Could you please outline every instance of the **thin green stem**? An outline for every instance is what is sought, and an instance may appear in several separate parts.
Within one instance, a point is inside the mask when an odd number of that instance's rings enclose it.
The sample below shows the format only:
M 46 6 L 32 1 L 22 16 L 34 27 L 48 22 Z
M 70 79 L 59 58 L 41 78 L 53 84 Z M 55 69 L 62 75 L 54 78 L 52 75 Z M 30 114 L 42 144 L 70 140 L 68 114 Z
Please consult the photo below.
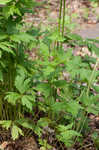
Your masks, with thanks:
M 61 32 L 61 22 L 62 10 L 62 0 L 60 0 L 60 8 L 59 13 L 59 17 L 58 30 L 60 34 Z
M 81 125 L 81 121 L 79 127 L 82 127 L 79 129 L 78 127 L 77 132 L 81 133 L 85 123 L 87 119 L 88 113 L 89 112 L 87 112 L 83 121 Z M 78 139 L 78 135 L 75 140 L 74 145 L 77 141 Z M 84 111 L 84 113 L 85 113 L 85 112 Z M 84 115 L 84 114 L 83 113 L 83 115 Z
M 64 30 L 65 18 L 65 14 L 66 4 L 66 0 L 64 0 L 63 7 L 63 16 L 62 29 L 62 36 L 64 36 Z
M 98 59 L 94 67 L 93 71 L 89 80 L 89 82 L 87 92 L 87 97 L 89 94 L 89 92 L 91 85 L 92 84 L 95 72 L 96 69 L 99 62 L 99 59 Z
M 58 28 L 59 36 L 61 33 L 61 25 L 62 13 L 62 8 L 63 0 L 60 0 L 60 4 L 59 15 Z M 58 50 L 60 46 L 59 42 L 57 42 L 57 50 Z
M 99 59 L 98 59 L 94 67 L 93 71 L 89 80 L 88 88 L 86 94 L 88 96 L 89 96 L 89 92 L 91 85 L 92 84 L 95 72 L 96 69 L 99 62 Z M 83 115 L 84 116 L 85 116 L 84 120 L 81 126 L 81 121 L 78 127 L 77 132 L 79 131 L 80 134 L 81 133 L 85 123 L 88 115 L 88 111 L 87 114 L 85 111 Z M 76 142 L 78 138 L 79 137 L 76 137 L 75 142 L 76 144 Z M 79 127 L 81 127 L 80 130 L 79 129 Z M 86 113 L 86 114 L 85 115 L 85 113 Z

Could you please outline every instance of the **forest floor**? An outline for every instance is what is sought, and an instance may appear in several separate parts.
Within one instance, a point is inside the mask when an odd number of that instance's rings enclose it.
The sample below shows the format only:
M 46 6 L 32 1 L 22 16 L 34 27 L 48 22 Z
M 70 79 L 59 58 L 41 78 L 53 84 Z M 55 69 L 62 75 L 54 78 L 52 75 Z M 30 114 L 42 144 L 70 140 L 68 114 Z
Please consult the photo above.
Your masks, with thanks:
M 96 6 L 87 2 L 80 2 L 80 0 L 68 0 L 66 1 L 67 9 L 68 7 L 70 11 L 68 15 L 72 17 L 72 21 L 71 23 L 74 27 L 73 29 L 71 25 L 71 32 L 74 32 L 79 34 L 85 38 L 90 37 L 94 38 L 98 37 L 99 30 L 99 9 L 98 5 Z M 59 0 L 47 0 L 49 1 L 43 0 L 36 0 L 42 4 L 34 9 L 35 13 L 36 14 L 26 14 L 26 20 L 27 24 L 33 25 L 36 26 L 41 27 L 42 30 L 44 30 L 47 28 L 53 28 L 57 26 L 58 24 L 59 6 Z M 1 149 L 8 150 L 39 150 L 38 145 L 34 137 L 27 138 L 23 138 L 20 140 L 14 142 L 6 140 L 10 137 L 0 135 L 0 139 L 1 137 L 3 139 L 1 143 Z M 80 150 L 95 150 L 95 149 L 91 140 L 90 139 L 90 134 L 89 137 L 86 137 L 84 142 L 86 147 L 86 145 L 90 145 L 89 146 L 84 148 L 84 147 Z M 91 117 L 92 121 L 90 125 L 92 128 L 93 129 L 99 130 L 99 126 L 98 121 L 99 123 L 99 119 L 97 116 L 97 118 L 93 115 L 89 116 Z M 59 150 L 59 149 L 54 147 L 52 150 Z M 76 150 L 76 148 L 72 148 L 74 149 L 67 149 L 70 150 Z M 72 14 L 75 14 L 74 18 L 73 18 Z M 65 27 L 66 30 L 67 26 L 67 24 Z M 8 135 L 7 133 L 6 135 Z
M 66 1 L 67 9 L 65 24 L 65 27 L 69 27 L 67 26 L 68 24 L 70 25 L 68 20 L 70 19 L 72 20 L 71 23 L 72 24 L 75 26 L 71 28 L 71 31 L 82 31 L 86 29 L 92 30 L 94 27 L 94 29 L 99 27 L 99 25 L 97 26 L 95 25 L 99 23 L 99 6 L 93 3 L 89 3 L 87 0 L 86 2 L 84 1 L 75 0 L 71 1 L 68 0 Z M 41 2 L 41 5 L 35 8 L 35 15 L 28 15 L 27 13 L 27 17 L 26 21 L 29 23 L 34 25 L 35 26 L 40 26 L 42 30 L 46 30 L 44 29 L 51 27 L 56 27 L 58 23 L 59 9 L 59 0 L 50 0 L 46 2 L 45 0 L 38 0 L 36 1 Z M 67 21 L 67 16 L 69 16 L 68 19 Z M 87 36 L 87 33 L 86 34 Z

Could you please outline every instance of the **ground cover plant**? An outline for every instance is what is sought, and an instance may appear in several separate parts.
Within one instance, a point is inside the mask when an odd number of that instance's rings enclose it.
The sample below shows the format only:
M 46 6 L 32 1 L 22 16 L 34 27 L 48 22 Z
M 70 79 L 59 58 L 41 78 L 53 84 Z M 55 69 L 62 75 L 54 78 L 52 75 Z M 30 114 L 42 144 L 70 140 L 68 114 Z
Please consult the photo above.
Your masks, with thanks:
M 90 128 L 89 124 L 90 120 L 89 115 L 91 114 L 98 115 L 99 111 L 99 67 L 98 69 L 99 61 L 99 49 L 96 45 L 99 41 L 98 39 L 84 39 L 78 35 L 71 33 L 69 28 L 66 30 L 65 22 L 66 2 L 65 0 L 60 0 L 60 8 L 58 26 L 56 29 L 48 29 L 42 32 L 39 28 L 31 27 L 25 30 L 25 26 L 24 17 L 25 13 L 34 13 L 33 8 L 37 3 L 31 0 L 22 0 L 18 1 L 14 0 L 1 0 L 0 3 L 0 123 L 1 127 L 7 129 L 11 135 L 12 139 L 15 140 L 21 136 L 29 137 L 30 136 L 36 135 L 39 145 L 42 150 L 52 149 L 52 147 L 57 147 L 57 144 L 63 150 L 70 147 L 75 147 L 77 143 L 79 143 L 77 148 L 83 148 L 84 144 L 83 139 L 86 136 L 90 133 L 92 137 L 93 142 L 97 149 L 99 144 L 97 139 L 97 143 L 95 142 L 98 137 L 98 133 L 93 131 L 91 133 L 89 128 Z M 77 47 L 85 47 L 88 52 L 79 53 L 78 55 L 75 55 L 75 51 Z M 35 53 L 37 57 L 33 59 L 30 59 L 29 53 L 32 49 L 36 49 Z

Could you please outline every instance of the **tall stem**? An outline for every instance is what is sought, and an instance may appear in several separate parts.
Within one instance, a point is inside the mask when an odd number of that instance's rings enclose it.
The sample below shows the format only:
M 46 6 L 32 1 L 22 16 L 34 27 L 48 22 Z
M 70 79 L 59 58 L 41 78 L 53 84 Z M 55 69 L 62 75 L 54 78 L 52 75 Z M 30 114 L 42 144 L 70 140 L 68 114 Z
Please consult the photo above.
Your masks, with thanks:
M 63 16 L 62 29 L 62 37 L 64 34 L 64 28 L 65 18 L 65 14 L 66 4 L 66 0 L 64 0 L 63 3 Z
M 60 34 L 61 32 L 61 22 L 62 10 L 62 1 L 64 0 L 60 0 L 60 6 L 59 15 L 59 19 L 58 28 Z

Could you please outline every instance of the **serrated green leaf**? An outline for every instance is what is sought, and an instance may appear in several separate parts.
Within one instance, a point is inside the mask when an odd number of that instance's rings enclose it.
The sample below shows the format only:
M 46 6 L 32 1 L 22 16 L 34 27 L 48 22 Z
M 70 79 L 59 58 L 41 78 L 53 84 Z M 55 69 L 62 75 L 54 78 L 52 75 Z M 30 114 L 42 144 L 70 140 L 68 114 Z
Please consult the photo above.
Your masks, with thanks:
M 98 47 L 93 43 L 87 43 L 87 45 L 90 51 L 95 52 L 96 55 L 99 56 L 99 47 Z
M 87 112 L 90 113 L 95 114 L 93 115 L 98 115 L 99 113 L 99 108 L 98 108 L 94 105 L 90 105 L 92 106 L 88 106 L 86 109 Z
M 20 93 L 22 94 L 28 90 L 30 86 L 30 79 L 25 79 L 25 74 L 24 73 L 22 74 L 17 76 L 15 80 L 15 86 Z
M 15 6 L 17 5 L 10 5 L 3 8 L 3 14 L 8 20 L 8 17 L 12 16 L 16 14 L 20 16 L 21 16 L 21 13 L 19 8 L 17 7 Z
M 22 105 L 25 106 L 32 111 L 33 106 L 33 102 L 31 101 L 31 97 L 27 95 L 24 95 L 21 100 L 22 101 Z
M 13 125 L 11 131 L 12 139 L 15 140 L 20 136 L 18 135 L 23 135 L 23 133 L 21 129 L 15 125 Z
M 16 123 L 17 123 L 23 127 L 29 129 L 33 130 L 34 129 L 34 125 L 33 122 L 32 122 L 29 120 L 25 118 L 26 119 L 21 119 L 16 121 Z
M 80 109 L 83 109 L 79 103 L 75 101 L 71 100 L 73 101 L 68 102 L 67 106 L 66 111 L 70 113 L 75 117 L 76 117 L 79 112 Z
M 35 134 L 37 134 L 40 138 L 42 134 L 42 132 L 43 130 L 39 127 L 36 125 L 34 128 L 34 130 Z
M 36 87 L 35 89 L 43 93 L 46 97 L 50 95 L 51 89 L 51 88 L 50 84 L 46 83 L 39 83 Z
M 24 33 L 15 34 L 10 36 L 10 39 L 13 41 L 20 43 L 20 42 L 24 42 L 29 43 L 31 41 L 35 41 L 34 37 L 28 34 L 23 32 Z
M 80 77 L 82 81 L 89 81 L 90 77 L 92 73 L 92 71 L 91 70 L 82 68 L 82 69 L 79 70 Z
M 39 127 L 44 127 L 48 126 L 51 121 L 49 118 L 45 117 L 46 118 L 40 118 L 40 121 L 39 119 L 37 123 Z
M 81 98 L 81 103 L 84 104 L 84 105 L 89 107 L 95 104 L 97 104 L 97 103 L 99 96 L 98 95 L 94 96 L 86 96 L 86 93 L 84 93 Z
M 15 48 L 16 48 L 14 45 L 6 41 L 4 42 L 2 42 L 0 43 L 8 47 Z
M 59 81 L 54 81 L 53 84 L 58 88 L 62 88 L 66 86 L 66 80 L 57 80 Z
M 47 76 L 54 72 L 55 70 L 55 68 L 53 66 L 47 65 L 46 68 L 43 69 L 44 75 Z
M 54 102 L 56 103 L 51 106 L 52 111 L 56 112 L 57 114 L 57 112 L 66 111 L 67 105 L 67 103 L 65 102 Z
M 10 53 L 14 54 L 13 50 L 10 50 L 12 49 L 4 45 L 4 43 L 0 43 L 0 49 L 2 49 L 2 50 L 7 52 Z
M 58 127 L 57 128 L 59 132 L 63 132 L 68 130 L 72 128 L 73 127 L 73 123 L 70 124 L 66 126 L 62 125 L 58 125 Z
M 59 125 L 57 129 L 58 129 L 59 133 L 55 136 L 57 137 L 59 141 L 63 142 L 67 147 L 70 147 L 73 143 L 73 142 L 72 138 L 77 136 L 81 136 L 79 133 L 71 129 L 73 124 L 71 124 L 67 126 L 61 125 Z
M 13 105 L 16 105 L 18 99 L 19 100 L 21 98 L 20 94 L 19 94 L 15 92 L 8 92 L 6 96 L 5 95 L 5 100 L 6 100 Z
M 12 121 L 10 120 L 4 120 L 6 121 L 2 120 L 4 121 L 0 121 L 0 125 L 4 128 L 8 129 L 7 130 L 11 127 Z

